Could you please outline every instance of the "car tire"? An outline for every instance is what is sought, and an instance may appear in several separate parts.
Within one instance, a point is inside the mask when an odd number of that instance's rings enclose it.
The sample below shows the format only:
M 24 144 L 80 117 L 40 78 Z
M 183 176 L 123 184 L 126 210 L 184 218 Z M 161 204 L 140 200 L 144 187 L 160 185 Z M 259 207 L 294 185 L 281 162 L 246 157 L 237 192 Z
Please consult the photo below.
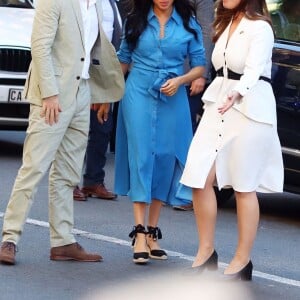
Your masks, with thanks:
M 224 207 L 234 196 L 234 190 L 232 188 L 224 189 L 219 190 L 217 187 L 214 188 L 215 190 L 217 202 L 218 207 Z

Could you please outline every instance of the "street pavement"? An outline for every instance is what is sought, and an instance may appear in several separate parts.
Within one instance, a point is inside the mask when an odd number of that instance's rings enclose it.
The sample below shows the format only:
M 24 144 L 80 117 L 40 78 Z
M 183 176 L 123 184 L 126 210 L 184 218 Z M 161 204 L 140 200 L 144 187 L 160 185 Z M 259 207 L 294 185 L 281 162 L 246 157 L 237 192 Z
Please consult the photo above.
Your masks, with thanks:
M 165 261 L 151 260 L 149 264 L 144 266 L 136 265 L 132 262 L 132 249 L 128 235 L 133 225 L 132 205 L 128 197 L 119 197 L 117 201 L 111 201 L 89 198 L 87 202 L 74 202 L 75 222 L 74 234 L 79 243 L 89 251 L 100 252 L 104 259 L 101 263 L 56 262 L 49 260 L 50 245 L 49 240 L 47 198 L 47 176 L 41 183 L 26 223 L 17 254 L 17 264 L 13 266 L 0 265 L 0 300 L 52 300 L 56 299 L 71 300 L 158 299 L 234 299 L 248 300 L 257 299 L 300 299 L 300 196 L 288 194 L 260 196 L 260 201 L 262 214 L 257 239 L 254 246 L 252 258 L 254 266 L 253 282 L 227 284 L 218 280 L 218 276 L 230 260 L 236 244 L 236 220 L 234 199 L 219 210 L 216 234 L 216 246 L 220 261 L 218 273 L 209 272 L 203 276 L 192 276 L 186 275 L 197 249 L 197 235 L 193 212 L 178 212 L 167 206 L 163 207 L 160 221 L 163 237 L 160 245 L 169 253 L 169 259 Z M 23 132 L 4 132 L 0 133 L 0 226 L 2 226 L 3 216 L 16 174 L 21 163 L 22 145 L 25 136 Z M 113 189 L 114 165 L 114 154 L 108 153 L 106 184 L 108 188 Z

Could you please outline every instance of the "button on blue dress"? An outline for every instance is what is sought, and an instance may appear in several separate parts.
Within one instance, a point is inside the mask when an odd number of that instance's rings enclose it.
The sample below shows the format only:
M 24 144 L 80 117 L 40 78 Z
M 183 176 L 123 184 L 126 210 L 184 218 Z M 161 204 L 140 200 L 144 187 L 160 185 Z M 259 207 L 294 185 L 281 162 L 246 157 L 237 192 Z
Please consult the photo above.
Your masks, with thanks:
M 167 79 L 182 75 L 184 60 L 189 57 L 191 67 L 205 66 L 205 53 L 202 41 L 202 35 L 200 27 L 193 17 L 190 21 L 190 27 L 196 30 L 198 37 L 197 41 L 193 34 L 185 29 L 181 18 L 175 8 L 165 27 L 165 38 L 159 38 L 159 23 L 152 9 L 151 9 L 148 16 L 148 25 L 140 37 L 135 49 L 131 50 L 125 39 L 123 39 L 118 54 L 119 59 L 122 63 L 131 64 L 130 73 L 126 81 L 125 94 L 119 105 L 116 142 L 115 171 L 115 192 L 120 195 L 128 195 L 133 202 L 140 202 L 151 203 L 151 199 L 158 199 L 171 205 L 181 205 L 191 202 L 191 191 L 179 184 L 192 136 L 192 131 L 189 107 L 185 86 L 180 86 L 176 94 L 170 97 L 160 93 L 160 87 Z

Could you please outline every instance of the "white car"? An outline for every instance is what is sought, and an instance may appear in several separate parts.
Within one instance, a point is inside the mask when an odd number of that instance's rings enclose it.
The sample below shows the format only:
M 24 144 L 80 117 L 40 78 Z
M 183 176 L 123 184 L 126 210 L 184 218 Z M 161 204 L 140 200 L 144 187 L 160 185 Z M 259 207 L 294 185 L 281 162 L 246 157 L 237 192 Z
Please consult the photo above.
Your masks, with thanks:
M 27 0 L 0 0 L 0 129 L 24 129 L 27 125 L 28 121 L 29 105 L 22 97 L 22 92 L 31 58 L 30 46 L 30 42 L 34 12 L 33 2 Z

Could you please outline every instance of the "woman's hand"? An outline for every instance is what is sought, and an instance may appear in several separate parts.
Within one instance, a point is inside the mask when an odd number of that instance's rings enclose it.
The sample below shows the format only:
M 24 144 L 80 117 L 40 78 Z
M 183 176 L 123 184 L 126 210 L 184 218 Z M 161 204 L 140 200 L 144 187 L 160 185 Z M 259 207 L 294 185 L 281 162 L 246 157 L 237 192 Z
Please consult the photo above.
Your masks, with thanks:
M 228 94 L 227 99 L 223 106 L 222 106 L 218 108 L 218 112 L 222 115 L 227 111 L 233 106 L 235 102 L 239 102 L 241 100 L 242 96 L 236 91 L 232 91 Z
M 179 77 L 175 77 L 175 78 L 168 79 L 161 87 L 160 91 L 167 96 L 173 96 L 177 91 L 180 85 L 180 81 Z

